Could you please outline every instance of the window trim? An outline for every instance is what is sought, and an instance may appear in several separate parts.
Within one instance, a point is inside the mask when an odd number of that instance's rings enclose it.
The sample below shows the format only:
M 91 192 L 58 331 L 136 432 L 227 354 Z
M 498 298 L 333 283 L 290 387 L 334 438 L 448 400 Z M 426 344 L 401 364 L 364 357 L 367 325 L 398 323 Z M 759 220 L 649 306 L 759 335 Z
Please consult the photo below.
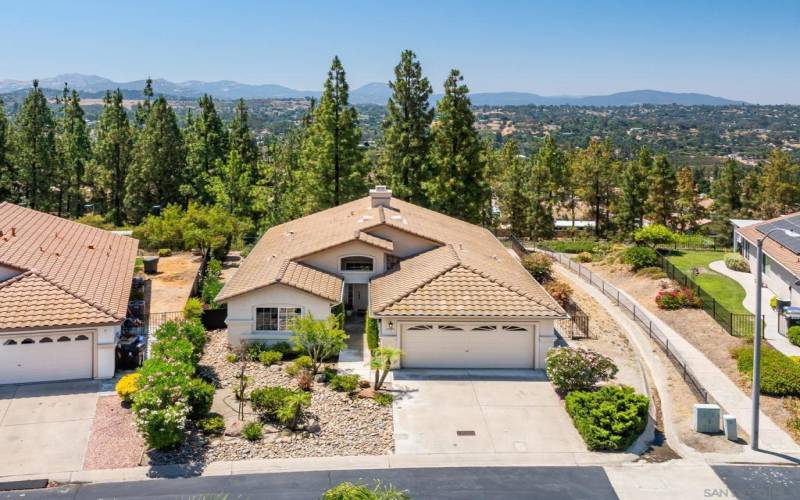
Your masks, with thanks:
M 361 254 L 352 254 L 350 255 L 344 255 L 339 257 L 339 271 L 349 273 L 374 273 L 376 269 L 376 261 L 375 257 L 371 255 Z M 344 269 L 344 260 L 350 258 L 354 258 L 358 258 L 369 259 L 371 262 L 371 270 L 350 270 Z
M 264 332 L 288 332 L 288 317 L 283 320 L 285 324 L 281 325 L 281 309 L 286 310 L 292 309 L 297 311 L 296 315 L 301 317 L 304 313 L 304 307 L 296 305 L 283 304 L 281 305 L 263 305 L 255 306 L 253 312 L 253 332 L 263 333 Z M 259 324 L 258 313 L 259 309 L 276 309 L 277 315 L 276 320 L 278 329 L 258 329 Z M 284 329 L 280 328 L 284 325 Z

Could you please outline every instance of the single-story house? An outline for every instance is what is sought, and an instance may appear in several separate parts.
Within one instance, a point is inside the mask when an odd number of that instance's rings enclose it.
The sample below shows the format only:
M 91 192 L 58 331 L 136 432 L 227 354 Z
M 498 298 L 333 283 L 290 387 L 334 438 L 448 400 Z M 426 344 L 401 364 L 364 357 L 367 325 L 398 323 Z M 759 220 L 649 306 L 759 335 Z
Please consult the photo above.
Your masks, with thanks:
M 728 219 L 733 229 L 733 247 L 735 252 L 740 252 L 740 248 L 742 243 L 742 237 L 739 233 L 738 230 L 749 226 L 763 222 L 763 220 L 757 219 Z
M 777 298 L 793 306 L 800 306 L 800 239 L 790 237 L 780 232 L 774 232 L 763 242 L 763 279 L 764 283 Z M 751 271 L 755 273 L 757 261 L 757 241 L 765 236 L 766 232 L 775 227 L 783 227 L 800 233 L 800 211 L 765 221 L 745 221 L 738 224 L 734 222 L 734 240 L 736 244 L 737 251 L 749 261 Z
M 0 205 L 0 384 L 113 377 L 115 372 L 115 348 L 126 314 L 138 244 L 137 240 L 3 201 Z
M 391 191 L 380 185 L 369 196 L 268 229 L 218 296 L 216 301 L 227 304 L 228 337 L 232 345 L 255 341 L 269 343 L 289 339 L 288 322 L 292 317 L 309 313 L 317 319 L 327 317 L 335 306 L 343 303 L 350 319 L 366 312 L 378 321 L 381 345 L 399 347 L 403 353 L 400 366 L 422 368 L 544 368 L 545 355 L 555 342 L 554 321 L 567 316 L 559 305 L 488 230 L 392 197 Z

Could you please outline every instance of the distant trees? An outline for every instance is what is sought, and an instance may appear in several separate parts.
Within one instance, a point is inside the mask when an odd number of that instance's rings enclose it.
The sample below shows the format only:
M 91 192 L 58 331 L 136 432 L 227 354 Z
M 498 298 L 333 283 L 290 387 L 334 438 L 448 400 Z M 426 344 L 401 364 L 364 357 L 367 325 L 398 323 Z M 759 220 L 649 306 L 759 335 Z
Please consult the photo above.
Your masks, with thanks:
M 74 89 L 70 92 L 65 84 L 61 100 L 61 116 L 57 124 L 56 147 L 59 165 L 57 178 L 58 188 L 58 194 L 57 211 L 58 215 L 69 214 L 75 216 L 80 215 L 83 196 L 81 190 L 85 183 L 84 178 L 87 165 L 91 159 L 91 146 L 88 128 L 78 94 Z
M 89 184 L 93 189 L 93 200 L 100 201 L 106 210 L 110 210 L 111 218 L 115 225 L 121 226 L 125 220 L 123 201 L 124 201 L 126 181 L 132 157 L 133 141 L 131 126 L 123 105 L 123 97 L 121 92 L 118 88 L 114 93 L 108 92 L 104 98 L 104 106 L 96 130 L 96 136 L 93 148 L 93 162 L 90 166 L 92 173 L 89 177 Z
M 526 236 L 529 232 L 530 200 L 528 185 L 524 180 L 530 178 L 530 168 L 525 158 L 520 156 L 519 150 L 516 142 L 512 139 L 505 143 L 496 156 L 495 160 L 499 173 L 499 177 L 496 190 L 501 217 L 501 223 L 507 226 L 511 233 L 520 236 Z
M 10 149 L 11 145 L 10 129 L 5 112 L 3 99 L 0 97 L 0 201 L 8 199 L 12 201 L 18 201 L 19 193 L 19 182 L 15 180 L 15 172 L 14 163 L 12 162 Z
M 15 120 L 15 135 L 13 143 L 13 160 L 18 169 L 15 173 L 22 179 L 24 198 L 30 208 L 48 211 L 53 207 L 52 198 L 53 179 L 57 179 L 57 158 L 55 141 L 56 133 L 56 126 L 45 96 L 39 86 L 38 80 L 34 80 L 32 89 L 26 98 Z
M 616 206 L 616 222 L 621 232 L 628 234 L 643 226 L 649 189 L 649 174 L 653 164 L 652 156 L 647 148 L 642 148 L 635 160 L 624 162 L 619 181 L 619 196 Z
M 199 109 L 197 116 L 190 115 L 185 133 L 186 138 L 187 164 L 187 177 L 192 188 L 191 197 L 203 203 L 210 203 L 213 198 L 209 188 L 211 180 L 217 175 L 218 163 L 226 160 L 228 149 L 228 137 L 223 123 L 217 112 L 213 99 L 205 93 L 198 101 Z
M 393 92 L 387 104 L 386 116 L 383 122 L 383 150 L 382 161 L 394 195 L 412 202 L 425 205 L 427 201 L 423 189 L 423 183 L 427 180 L 429 173 L 428 165 L 430 144 L 430 129 L 434 111 L 428 102 L 432 93 L 432 88 L 427 78 L 423 77 L 421 65 L 412 51 L 406 50 L 401 53 L 401 60 L 394 70 L 395 79 L 388 84 Z
M 655 159 L 649 178 L 650 185 L 648 203 L 650 217 L 652 222 L 666 226 L 670 226 L 672 222 L 674 208 L 677 192 L 677 182 L 675 170 L 664 155 L 659 155 Z
M 773 149 L 763 167 L 763 172 L 760 177 L 760 189 L 761 193 L 760 202 L 761 213 L 763 218 L 771 218 L 797 210 L 800 205 L 800 164 L 793 162 L 788 152 L 777 149 Z
M 598 236 L 605 235 L 610 217 L 610 208 L 614 192 L 615 176 L 614 161 L 612 155 L 611 144 L 609 140 L 601 141 L 593 139 L 586 148 L 576 153 L 573 162 L 573 170 L 578 193 L 584 201 L 588 204 L 590 213 L 595 223 L 595 234 Z

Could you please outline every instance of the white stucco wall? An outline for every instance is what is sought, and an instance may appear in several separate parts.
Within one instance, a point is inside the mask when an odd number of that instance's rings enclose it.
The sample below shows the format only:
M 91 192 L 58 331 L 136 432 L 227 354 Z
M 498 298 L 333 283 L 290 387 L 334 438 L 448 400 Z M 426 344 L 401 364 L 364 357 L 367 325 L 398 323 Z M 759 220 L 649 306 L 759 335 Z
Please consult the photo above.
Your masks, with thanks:
M 420 253 L 435 248 L 440 245 L 428 240 L 389 226 L 381 226 L 368 230 L 369 233 L 382 238 L 390 240 L 394 243 L 394 249 L 393 254 L 400 257 L 406 257 Z
M 360 241 L 353 241 L 311 255 L 301 259 L 301 262 L 336 275 L 342 276 L 347 283 L 368 283 L 370 278 L 385 271 L 385 250 L 373 246 Z M 353 271 L 345 272 L 340 270 L 340 258 L 349 256 L 368 256 L 373 258 L 373 272 L 357 271 Z
M 20 271 L 16 269 L 5 266 L 0 265 L 0 283 L 10 278 L 20 274 Z
M 778 263 L 770 258 L 765 252 L 769 265 L 764 268 L 763 280 L 765 285 L 773 295 L 777 296 L 781 300 L 790 300 L 793 305 L 800 306 L 800 287 L 795 284 L 799 279 Z M 748 250 L 747 255 L 747 259 L 750 265 L 751 272 L 755 274 L 757 267 L 757 260 L 756 256 L 757 250 L 756 245 L 751 243 L 746 246 Z
M 95 333 L 95 353 L 94 374 L 95 378 L 105 379 L 112 378 L 115 374 L 115 350 L 121 331 L 121 325 L 98 327 Z
M 289 286 L 274 284 L 263 288 L 227 300 L 228 315 L 226 321 L 228 328 L 228 339 L 231 346 L 238 346 L 241 342 L 260 341 L 271 343 L 288 340 L 291 334 L 287 331 L 275 332 L 256 332 L 256 307 L 300 307 L 303 315 L 309 313 L 316 319 L 325 319 L 330 313 L 330 308 L 334 303 L 322 298 Z

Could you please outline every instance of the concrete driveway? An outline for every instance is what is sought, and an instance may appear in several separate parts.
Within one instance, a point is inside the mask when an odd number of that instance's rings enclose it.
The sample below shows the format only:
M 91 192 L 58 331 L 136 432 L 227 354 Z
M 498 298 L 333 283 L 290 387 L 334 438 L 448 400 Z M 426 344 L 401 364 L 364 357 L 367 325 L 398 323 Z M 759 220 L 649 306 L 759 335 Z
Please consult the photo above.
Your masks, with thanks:
M 2 455 L 0 462 L 0 476 L 38 474 L 81 470 L 94 417 L 98 395 L 102 387 L 99 381 L 67 382 L 0 386 L 0 448 Z
M 401 370 L 394 372 L 393 388 L 398 391 L 394 405 L 395 450 L 397 454 L 487 453 L 579 453 L 588 451 L 563 407 L 562 403 L 542 371 L 524 370 L 514 371 Z

